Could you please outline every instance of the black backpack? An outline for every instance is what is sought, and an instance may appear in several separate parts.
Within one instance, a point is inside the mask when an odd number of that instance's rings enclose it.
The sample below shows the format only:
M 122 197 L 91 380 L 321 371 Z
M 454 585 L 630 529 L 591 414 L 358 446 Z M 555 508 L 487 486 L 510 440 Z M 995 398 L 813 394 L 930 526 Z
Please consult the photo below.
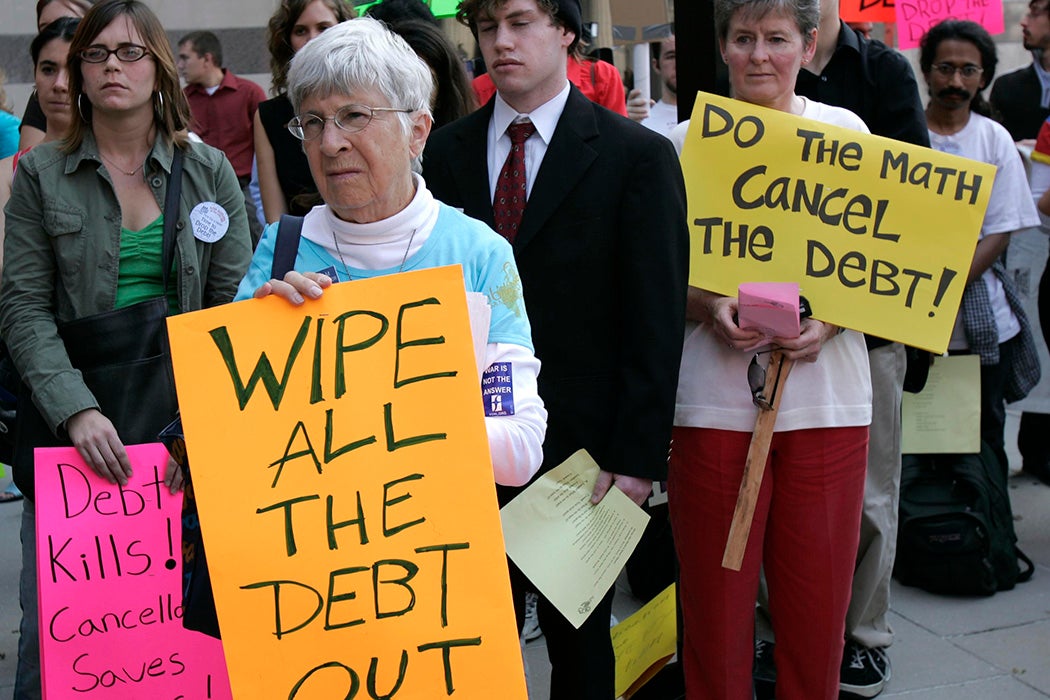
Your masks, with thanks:
M 896 557 L 893 574 L 902 583 L 935 593 L 969 595 L 991 595 L 1000 590 L 1007 590 L 1031 578 L 1034 568 L 1030 559 L 1017 547 L 1005 471 L 988 445 L 982 443 L 981 454 L 903 455 Z

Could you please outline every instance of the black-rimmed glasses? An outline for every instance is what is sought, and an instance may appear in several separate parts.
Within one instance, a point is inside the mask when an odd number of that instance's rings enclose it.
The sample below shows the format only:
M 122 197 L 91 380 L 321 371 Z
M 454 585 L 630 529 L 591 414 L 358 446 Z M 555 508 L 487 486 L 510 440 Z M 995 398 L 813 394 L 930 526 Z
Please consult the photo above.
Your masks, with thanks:
M 415 110 L 383 107 L 372 107 L 365 105 L 352 104 L 340 108 L 332 117 L 325 117 L 315 114 L 306 114 L 298 115 L 289 121 L 285 126 L 292 135 L 301 140 L 306 141 L 312 140 L 321 136 L 328 121 L 334 122 L 337 127 L 349 133 L 359 132 L 367 127 L 374 117 L 376 112 L 410 113 Z
M 126 63 L 136 62 L 149 55 L 149 51 L 143 46 L 129 43 L 120 45 L 115 49 L 110 49 L 103 45 L 91 45 L 79 52 L 80 58 L 85 62 L 95 64 L 105 63 L 111 55 L 115 54 L 119 61 Z

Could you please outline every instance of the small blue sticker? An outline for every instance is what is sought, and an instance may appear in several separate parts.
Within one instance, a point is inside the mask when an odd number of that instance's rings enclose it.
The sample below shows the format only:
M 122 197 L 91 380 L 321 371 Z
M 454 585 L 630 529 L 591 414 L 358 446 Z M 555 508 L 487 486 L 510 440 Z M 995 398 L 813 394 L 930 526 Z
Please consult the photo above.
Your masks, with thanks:
M 334 282 L 338 282 L 339 280 L 336 270 L 334 265 L 316 272 L 319 274 L 323 274 L 327 276 Z
M 491 365 L 484 371 L 481 382 L 485 413 L 486 417 L 515 415 L 512 364 L 513 363 L 495 363 Z

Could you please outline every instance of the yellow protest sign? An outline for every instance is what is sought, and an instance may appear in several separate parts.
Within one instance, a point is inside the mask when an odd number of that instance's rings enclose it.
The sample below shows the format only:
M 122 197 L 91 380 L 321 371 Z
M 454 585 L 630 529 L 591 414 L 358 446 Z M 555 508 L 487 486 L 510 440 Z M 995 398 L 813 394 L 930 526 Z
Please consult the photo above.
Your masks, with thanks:
M 337 698 L 527 698 L 461 271 L 450 266 L 335 285 L 321 299 L 296 308 L 278 298 L 247 301 L 169 319 L 169 331 L 188 454 L 234 697 L 298 699 Z
M 616 661 L 616 695 L 629 698 L 664 667 L 676 652 L 677 634 L 676 586 L 672 584 L 632 615 L 612 628 L 611 635 Z
M 946 350 L 995 176 L 994 166 L 704 93 L 699 93 L 682 153 L 682 163 L 687 186 L 691 244 L 690 285 L 734 296 L 741 282 L 798 282 L 818 319 L 940 353 Z

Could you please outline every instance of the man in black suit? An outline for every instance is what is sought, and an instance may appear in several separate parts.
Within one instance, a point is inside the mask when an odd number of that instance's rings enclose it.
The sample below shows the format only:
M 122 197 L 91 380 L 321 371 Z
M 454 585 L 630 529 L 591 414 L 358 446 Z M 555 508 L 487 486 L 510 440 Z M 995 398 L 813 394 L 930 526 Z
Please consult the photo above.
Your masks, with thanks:
M 587 450 L 602 468 L 592 499 L 597 503 L 614 484 L 639 505 L 648 498 L 653 480 L 664 479 L 683 336 L 688 253 L 684 182 L 673 147 L 664 137 L 588 101 L 566 78 L 566 59 L 578 42 L 582 23 L 579 0 L 464 0 L 457 16 L 474 32 L 498 92 L 482 109 L 431 134 L 424 156 L 424 176 L 435 197 L 500 230 L 513 243 L 538 357 L 543 361 L 538 387 L 549 413 L 542 471 L 552 469 L 581 447 Z M 614 659 L 608 630 L 613 591 L 609 592 L 578 631 L 541 596 L 538 611 L 552 665 L 551 700 L 608 700 L 614 696 Z M 524 609 L 524 577 L 511 565 L 512 585 L 520 628 Z M 519 146 L 510 134 L 533 131 Z M 513 212 L 520 198 L 525 209 L 519 223 Z M 501 503 L 516 495 L 513 490 L 501 490 Z
M 1046 189 L 1048 179 L 1045 157 L 1036 141 L 1045 122 L 1050 115 L 1050 0 L 1031 0 L 1021 23 L 1024 47 L 1032 52 L 1033 61 L 1030 65 L 999 77 L 993 85 L 990 99 L 1001 123 L 1007 128 L 1015 142 L 1028 142 L 1035 146 L 1030 182 L 1033 195 L 1037 202 Z M 1038 403 L 1032 402 L 1021 414 L 1017 443 L 1023 462 L 1022 470 L 1050 485 L 1050 449 L 1046 436 L 1050 428 L 1050 414 L 1038 411 Z M 1014 253 L 1018 253 L 1017 261 L 1027 261 L 1022 265 L 1034 281 L 1039 275 L 1042 267 L 1042 281 L 1037 293 L 1034 289 L 1029 293 L 1039 301 L 1025 308 L 1031 318 L 1033 313 L 1046 314 L 1050 301 L 1050 259 L 1045 265 L 1032 261 L 1041 256 L 1040 246 L 1026 231 L 1014 240 Z
M 1041 126 L 1050 114 L 1050 0 L 1031 0 L 1021 22 L 1024 47 L 1033 53 L 1032 64 L 1001 76 L 993 83 L 990 99 L 994 109 L 999 113 L 999 119 L 1009 132 L 1014 141 L 1034 140 Z

